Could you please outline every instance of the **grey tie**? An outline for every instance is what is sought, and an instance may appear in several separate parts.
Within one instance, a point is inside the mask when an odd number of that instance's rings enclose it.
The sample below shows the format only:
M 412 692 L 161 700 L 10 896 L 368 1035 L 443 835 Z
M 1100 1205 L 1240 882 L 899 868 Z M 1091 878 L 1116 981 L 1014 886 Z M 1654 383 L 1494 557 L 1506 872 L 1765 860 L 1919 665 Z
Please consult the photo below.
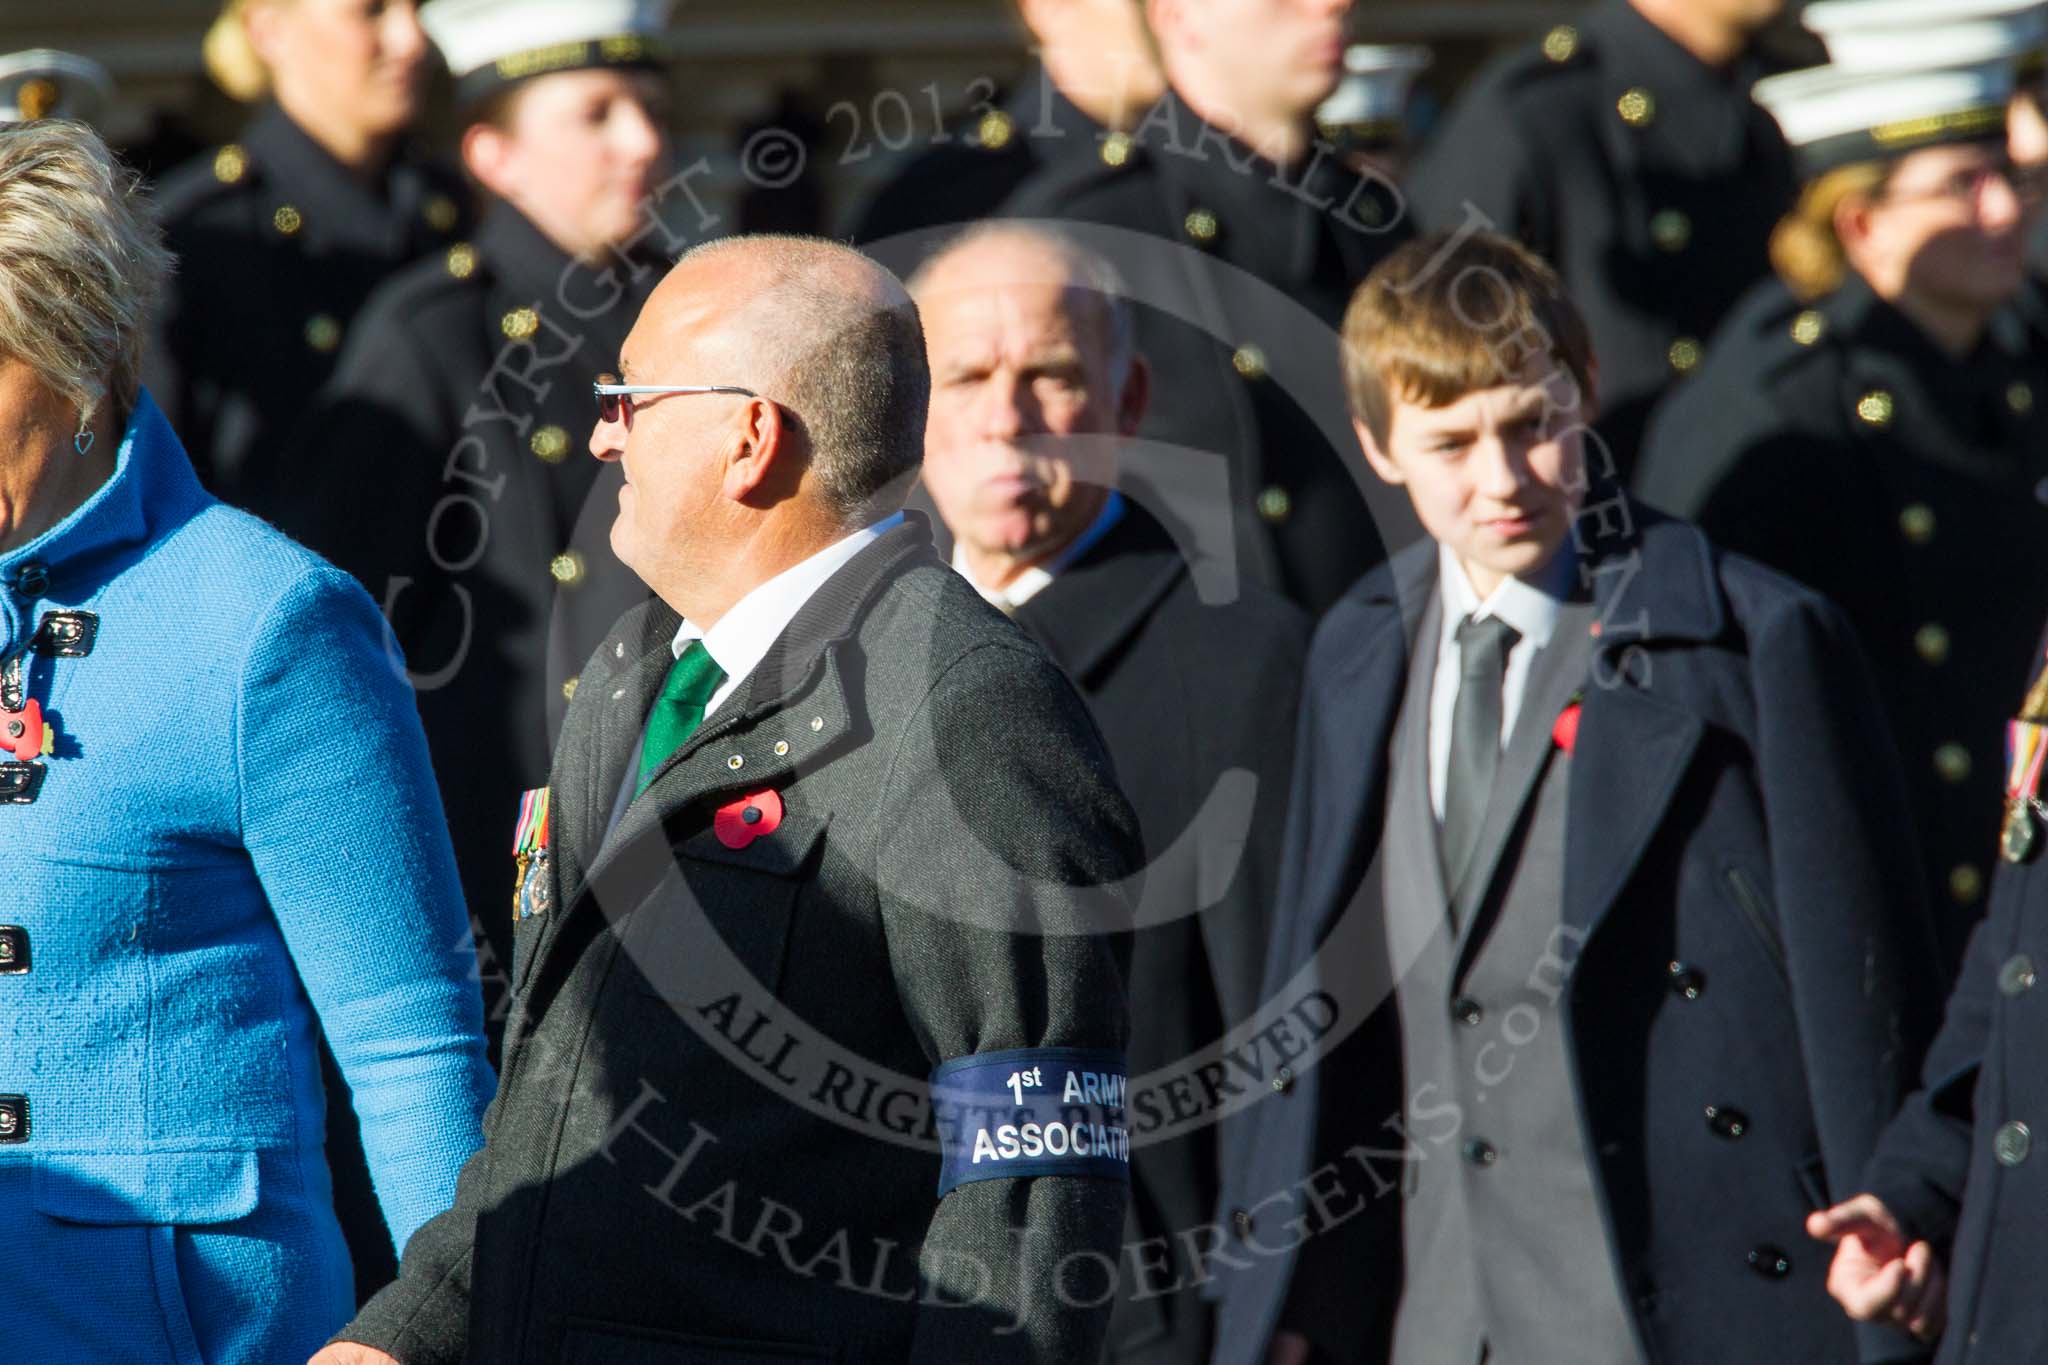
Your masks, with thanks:
M 1498 617 L 1466 618 L 1456 629 L 1460 653 L 1460 684 L 1454 709 L 1441 844 L 1446 889 L 1455 895 L 1475 850 L 1487 810 L 1501 754 L 1505 659 L 1520 634 Z

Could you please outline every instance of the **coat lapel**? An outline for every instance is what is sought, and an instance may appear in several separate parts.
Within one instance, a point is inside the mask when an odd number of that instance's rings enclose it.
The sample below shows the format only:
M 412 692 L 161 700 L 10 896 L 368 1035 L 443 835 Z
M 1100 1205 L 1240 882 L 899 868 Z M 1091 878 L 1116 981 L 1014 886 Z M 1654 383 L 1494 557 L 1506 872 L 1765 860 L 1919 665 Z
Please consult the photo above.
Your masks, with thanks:
M 1084 680 L 1136 631 L 1186 571 L 1178 551 L 1166 529 L 1132 501 L 1126 500 L 1122 517 L 1099 542 L 1015 613 L 1015 621 L 1037 639 L 1063 671 L 1078 682 Z

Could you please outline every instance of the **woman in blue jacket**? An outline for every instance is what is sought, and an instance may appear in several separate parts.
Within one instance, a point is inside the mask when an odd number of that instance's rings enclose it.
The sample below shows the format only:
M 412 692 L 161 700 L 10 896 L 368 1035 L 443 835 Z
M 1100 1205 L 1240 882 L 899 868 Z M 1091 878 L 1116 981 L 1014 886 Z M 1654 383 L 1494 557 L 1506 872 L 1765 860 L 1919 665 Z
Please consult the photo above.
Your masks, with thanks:
M 353 1092 L 379 1197 L 395 1243 L 448 1204 L 491 1088 L 469 930 L 412 697 L 373 604 L 345 575 L 201 490 L 183 448 L 136 377 L 149 315 L 168 265 L 154 224 L 102 143 L 82 125 L 43 121 L 0 130 L 0 885 L 0 1265 L 7 1353 L 16 1360 L 193 1365 L 299 1364 L 352 1312 L 350 1263 L 331 1209 L 319 1059 L 323 1031 Z

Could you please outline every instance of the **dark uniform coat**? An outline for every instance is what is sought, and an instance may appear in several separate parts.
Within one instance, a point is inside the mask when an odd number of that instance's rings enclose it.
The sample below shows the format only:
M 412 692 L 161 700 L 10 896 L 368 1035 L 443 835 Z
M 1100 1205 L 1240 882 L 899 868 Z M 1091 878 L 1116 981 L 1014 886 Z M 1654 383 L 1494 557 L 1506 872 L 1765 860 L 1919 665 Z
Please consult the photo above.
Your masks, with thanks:
M 1634 509 L 1635 523 L 1598 538 L 1592 563 L 1600 632 L 1573 742 L 1563 879 L 1562 1018 L 1598 1203 L 1652 1365 L 1875 1361 L 1910 1343 L 1876 1328 L 1859 1340 L 1825 1290 L 1828 1255 L 1804 1235 L 1805 1214 L 1852 1190 L 1910 1080 L 1939 1010 L 1939 989 L 1912 867 L 1912 831 L 1865 667 L 1847 626 L 1825 602 L 1752 563 L 1721 553 L 1693 528 Z M 1324 619 L 1311 650 L 1266 997 L 1279 1009 L 1322 990 L 1334 1049 L 1244 1116 L 1221 1221 L 1238 1235 L 1217 1262 L 1224 1302 L 1217 1361 L 1254 1365 L 1277 1326 L 1305 1332 L 1334 1360 L 1380 1362 L 1400 1286 L 1403 1161 L 1478 1162 L 1486 1179 L 1514 1180 L 1514 1157 L 1481 1143 L 1485 1111 L 1407 1103 L 1378 885 L 1388 757 L 1417 627 L 1438 575 L 1436 547 L 1424 543 L 1373 574 Z
M 1304 164 L 1280 169 L 1206 124 L 1170 92 L 1145 118 L 1119 161 L 1077 159 L 1052 166 L 1009 201 L 1008 214 L 1065 221 L 1074 235 L 1115 262 L 1138 305 L 1137 343 L 1151 364 L 1156 390 L 1137 443 L 1124 452 L 1124 489 L 1214 554 L 1233 544 L 1241 571 L 1317 613 L 1382 556 L 1382 526 L 1401 528 L 1383 539 L 1400 540 L 1412 525 L 1405 500 L 1369 476 L 1352 434 L 1341 380 L 1338 332 L 1353 290 L 1375 263 L 1408 235 L 1391 187 L 1354 176 L 1321 142 Z
M 1297 698 L 1308 627 L 1298 609 L 1252 584 L 1238 584 L 1236 598 L 1206 603 L 1177 547 L 1157 521 L 1127 503 L 1123 517 L 1100 541 L 1013 615 L 1075 682 L 1104 736 L 1121 785 L 1138 814 L 1147 860 L 1129 978 L 1133 1020 L 1130 1060 L 1133 1075 L 1192 1070 L 1192 1058 L 1256 1008 L 1285 814 Z M 1180 1232 L 1209 1220 L 1219 1193 L 1215 1128 L 1197 1125 L 1178 1137 L 1135 1149 L 1131 1241 L 1160 1248 L 1142 1275 L 1131 1258 L 1112 1319 L 1110 1362 L 1204 1361 L 1210 1348 L 1210 1310 L 1195 1289 L 1162 1292 L 1196 1276 Z M 1141 1142 L 1150 1131 L 1142 1115 L 1134 1119 Z
M 211 492 L 269 517 L 275 514 L 278 493 L 298 478 L 282 464 L 289 439 L 306 417 L 314 394 L 331 373 L 356 317 L 375 287 L 421 255 L 459 240 L 470 223 L 466 192 L 455 174 L 410 148 L 399 155 L 374 187 L 358 179 L 273 105 L 252 121 L 240 139 L 169 174 L 156 192 L 169 246 L 179 259 L 148 365 L 148 382 Z
M 1905 769 L 1948 964 L 1952 969 L 1982 900 L 2000 810 L 2003 722 L 2011 713 L 2010 683 L 2031 656 L 2033 624 L 2048 614 L 2048 577 L 2040 572 L 2039 549 L 2048 535 L 2048 403 L 2048 379 L 2031 358 L 2012 355 L 1992 337 L 1964 361 L 1953 360 L 1855 276 L 1810 310 L 1770 283 L 1744 302 L 1705 371 L 1661 413 L 1651 433 L 1637 487 L 1659 508 L 1694 518 L 1720 542 L 1781 569 L 1830 597 L 1847 612 L 1876 666 L 1881 696 Z
M 1099 159 L 1110 165 L 1129 155 L 1129 140 L 1115 135 L 1067 98 L 1041 65 L 1034 64 L 1000 102 L 983 98 L 941 132 L 933 145 L 918 153 L 862 206 L 853 229 L 853 240 L 865 249 L 879 248 L 886 259 L 890 240 L 911 233 L 920 247 L 932 236 L 965 228 L 991 216 L 1023 185 L 1046 166 L 1069 159 Z M 891 263 L 914 269 L 915 259 Z
M 402 274 L 373 300 L 296 458 L 305 470 L 302 487 L 280 514 L 281 525 L 355 574 L 386 611 L 412 672 L 478 937 L 488 1015 L 502 1025 L 512 924 L 512 883 L 507 840 L 522 792 L 545 785 L 551 748 L 578 668 L 618 614 L 646 594 L 609 549 L 621 474 L 588 454 L 595 412 L 588 387 L 597 374 L 618 368 L 620 348 L 660 270 L 650 265 L 579 266 L 509 206 L 491 210 L 475 237 Z
M 812 597 L 756 669 L 607 831 L 607 818 L 638 751 L 645 715 L 671 665 L 677 614 L 657 602 L 633 610 L 587 666 L 557 753 L 543 912 L 521 924 L 515 1010 L 483 1152 L 464 1170 L 455 1207 L 413 1237 L 400 1278 L 339 1335 L 385 1349 L 410 1365 L 685 1364 L 773 1360 L 875 1365 L 1093 1361 L 1110 1313 L 1094 1266 L 1117 1257 L 1127 1189 L 1120 1181 L 1066 1175 L 979 1180 L 936 1200 L 937 1154 L 893 1139 L 919 1131 L 919 1094 L 833 1082 L 834 1057 L 913 1087 L 941 1060 L 1017 1047 L 1123 1048 L 1127 1018 L 1116 956 L 1099 936 L 1128 913 L 1117 884 L 1139 869 L 1138 832 L 1081 702 L 1051 662 L 933 555 L 920 517 L 866 547 Z M 753 840 L 722 839 L 716 809 L 776 792 L 780 823 Z M 1076 1255 L 1064 1305 L 1050 1284 L 1054 1265 Z M 920 1302 L 919 1248 L 934 1276 Z
M 2048 1132 L 2048 1074 L 2040 1064 L 2048 1043 L 2047 1001 L 2038 993 L 2040 965 L 2048 963 L 2048 871 L 2044 871 L 2040 817 L 2032 815 L 2036 846 L 2017 862 L 2000 861 L 1993 876 L 1987 917 L 1976 927 L 1941 1031 L 1929 1052 L 1919 1092 L 1912 1096 L 1885 1135 L 1867 1182 L 1914 1236 L 1930 1239 L 1944 1252 L 1949 1274 L 1948 1323 L 1937 1365 L 1977 1365 L 2048 1358 L 2048 1313 L 2043 1310 L 2040 1276 L 2044 1253 L 2039 1211 L 2048 1205 L 2042 1136 Z
M 1734 299 L 1770 271 L 1767 250 L 1771 229 L 1792 204 L 1797 180 L 1775 122 L 1748 95 L 1759 69 L 1747 59 L 1724 71 L 1707 67 L 1624 0 L 1603 0 L 1582 18 L 1507 56 L 1481 73 L 1416 163 L 1407 186 L 1414 212 L 1427 228 L 1459 229 L 1474 206 L 1499 229 L 1524 241 L 1556 264 L 1589 326 L 1600 367 L 1601 428 L 1624 475 L 1632 468 L 1647 411 L 1677 378 L 1694 369 Z

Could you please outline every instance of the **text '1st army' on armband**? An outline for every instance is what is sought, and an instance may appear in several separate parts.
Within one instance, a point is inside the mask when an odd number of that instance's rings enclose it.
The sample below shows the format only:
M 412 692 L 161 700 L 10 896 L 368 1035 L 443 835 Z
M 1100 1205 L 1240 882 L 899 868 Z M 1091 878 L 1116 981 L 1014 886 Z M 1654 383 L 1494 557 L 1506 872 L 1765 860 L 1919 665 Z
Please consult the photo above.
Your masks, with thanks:
M 943 1159 L 939 1193 L 942 1197 L 959 1185 L 987 1179 L 1044 1176 L 1076 1176 L 1129 1181 L 1130 1145 L 1125 1113 L 1128 1085 L 1123 1056 L 1118 1052 L 1054 1047 L 996 1051 L 951 1059 L 937 1068 L 931 1077 L 933 1118 L 940 1135 Z

